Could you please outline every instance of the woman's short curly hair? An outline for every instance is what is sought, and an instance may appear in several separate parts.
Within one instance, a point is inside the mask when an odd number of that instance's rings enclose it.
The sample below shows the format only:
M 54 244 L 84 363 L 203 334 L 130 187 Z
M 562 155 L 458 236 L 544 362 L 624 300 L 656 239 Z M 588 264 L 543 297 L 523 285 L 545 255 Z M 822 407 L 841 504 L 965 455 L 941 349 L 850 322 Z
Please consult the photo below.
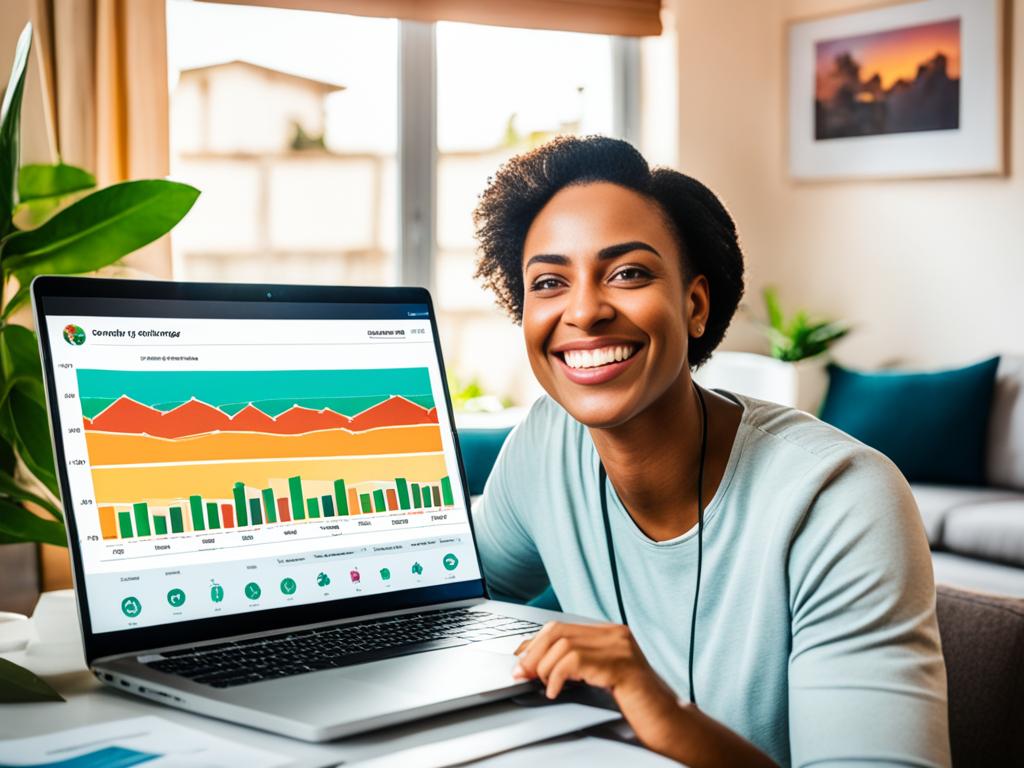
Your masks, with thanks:
M 599 136 L 561 137 L 508 160 L 489 181 L 473 214 L 479 253 L 475 275 L 496 295 L 497 303 L 518 323 L 522 322 L 524 291 L 522 258 L 526 235 L 536 215 L 558 191 L 568 186 L 596 182 L 609 182 L 635 191 L 659 205 L 679 240 L 684 275 L 688 278 L 704 274 L 709 284 L 711 306 L 705 334 L 690 340 L 689 363 L 694 369 L 705 362 L 724 336 L 744 291 L 743 259 L 734 222 L 717 197 L 700 182 L 677 171 L 661 167 L 651 169 L 641 154 L 626 141 Z

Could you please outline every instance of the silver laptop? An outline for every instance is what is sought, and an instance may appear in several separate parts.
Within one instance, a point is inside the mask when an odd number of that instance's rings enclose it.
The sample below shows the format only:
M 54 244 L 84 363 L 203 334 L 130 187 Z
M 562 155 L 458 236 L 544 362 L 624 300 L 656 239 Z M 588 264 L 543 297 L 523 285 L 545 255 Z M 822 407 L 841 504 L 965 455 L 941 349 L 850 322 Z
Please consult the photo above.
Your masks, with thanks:
M 39 277 L 32 291 L 86 660 L 99 680 L 120 690 L 199 713 L 306 740 L 322 741 L 515 695 L 531 687 L 511 680 L 514 647 L 557 613 L 489 599 L 477 551 L 431 299 L 424 289 L 229 285 Z

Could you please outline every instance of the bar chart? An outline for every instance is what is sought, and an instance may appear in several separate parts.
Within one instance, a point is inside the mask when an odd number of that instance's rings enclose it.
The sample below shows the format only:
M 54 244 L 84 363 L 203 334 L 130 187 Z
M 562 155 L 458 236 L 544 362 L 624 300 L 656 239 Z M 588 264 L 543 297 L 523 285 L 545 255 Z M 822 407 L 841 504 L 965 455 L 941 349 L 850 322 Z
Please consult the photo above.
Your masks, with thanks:
M 142 501 L 122 505 L 110 504 L 99 507 L 100 527 L 104 541 L 248 528 L 277 524 L 294 524 L 340 517 L 386 513 L 416 514 L 454 507 L 454 500 L 450 478 L 445 476 L 433 483 L 418 483 L 399 477 L 387 482 L 372 482 L 349 487 L 343 479 L 334 480 L 331 492 L 311 495 L 301 476 L 289 477 L 287 495 L 279 495 L 273 487 L 255 489 L 237 481 L 231 490 L 231 499 L 208 499 L 198 494 L 151 508 L 150 502 Z

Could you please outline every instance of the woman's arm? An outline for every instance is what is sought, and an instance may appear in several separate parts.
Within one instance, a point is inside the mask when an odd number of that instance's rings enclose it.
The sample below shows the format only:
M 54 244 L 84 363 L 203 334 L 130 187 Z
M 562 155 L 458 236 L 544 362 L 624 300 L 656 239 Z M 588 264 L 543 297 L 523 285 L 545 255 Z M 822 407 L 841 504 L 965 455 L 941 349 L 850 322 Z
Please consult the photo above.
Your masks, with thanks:
M 675 694 L 649 665 L 628 627 L 614 624 L 584 625 L 549 622 L 536 636 L 524 642 L 516 651 L 519 661 L 513 675 L 520 679 L 539 679 L 545 684 L 547 697 L 556 698 L 568 680 L 580 681 L 609 690 L 638 738 L 646 747 L 694 768 L 706 766 L 773 766 L 772 760 L 750 743 L 691 704 L 679 702 Z

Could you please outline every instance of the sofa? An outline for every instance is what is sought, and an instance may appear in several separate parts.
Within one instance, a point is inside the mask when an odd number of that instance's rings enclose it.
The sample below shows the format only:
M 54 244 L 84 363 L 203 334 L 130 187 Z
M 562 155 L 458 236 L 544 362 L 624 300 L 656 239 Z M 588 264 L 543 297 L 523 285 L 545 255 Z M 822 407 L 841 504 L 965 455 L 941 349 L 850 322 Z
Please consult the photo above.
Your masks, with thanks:
M 932 551 L 936 582 L 963 588 L 1024 598 L 1024 356 L 1003 356 L 998 366 L 989 422 L 985 468 L 987 485 L 980 487 L 915 483 L 911 485 Z M 482 493 L 484 482 L 511 427 L 484 429 L 459 429 L 460 441 L 472 496 Z
M 997 372 L 988 427 L 985 466 L 987 486 L 975 487 L 929 484 L 911 484 L 932 550 L 936 581 L 962 587 L 1024 598 L 1024 356 L 1007 355 L 1001 358 Z

